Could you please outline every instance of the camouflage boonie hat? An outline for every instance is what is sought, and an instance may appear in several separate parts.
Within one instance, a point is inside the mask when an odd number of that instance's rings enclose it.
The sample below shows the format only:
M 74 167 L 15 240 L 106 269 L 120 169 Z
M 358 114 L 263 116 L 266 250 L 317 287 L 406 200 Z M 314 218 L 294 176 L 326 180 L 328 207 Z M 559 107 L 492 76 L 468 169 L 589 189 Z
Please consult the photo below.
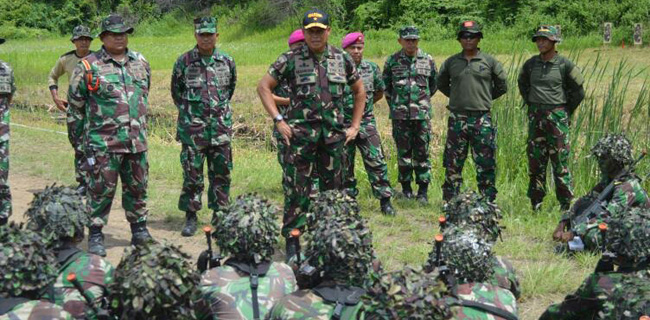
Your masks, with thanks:
M 420 39 L 419 30 L 416 26 L 405 26 L 401 28 L 400 29 L 398 33 L 400 38 L 409 40 L 410 39 Z
M 82 196 L 73 188 L 54 185 L 47 187 L 41 192 L 34 193 L 34 198 L 30 204 L 30 208 L 25 212 L 28 222 L 27 227 L 40 233 L 47 241 L 59 246 L 60 242 L 78 237 L 83 238 L 85 228 L 90 225 L 90 220 L 86 205 L 84 204 Z
M 124 255 L 114 272 L 114 281 L 109 288 L 109 300 L 113 315 L 121 319 L 196 319 L 194 308 L 195 302 L 199 300 L 198 286 L 200 279 L 200 275 L 188 262 L 190 256 L 184 253 L 177 247 L 171 244 L 148 243 L 137 247 L 132 246 L 125 249 Z
M 599 314 L 599 319 L 636 320 L 646 320 L 650 319 L 650 270 L 643 270 L 635 272 L 624 274 L 620 281 L 616 284 L 610 298 L 603 304 L 603 309 Z
M 460 194 L 451 199 L 443 209 L 447 223 L 456 226 L 463 228 L 472 228 L 482 237 L 491 242 L 495 242 L 498 238 L 501 232 L 501 228 L 499 222 L 502 217 L 501 212 L 497 205 L 484 198 L 472 191 L 468 191 Z
M 495 273 L 493 267 L 494 256 L 492 253 L 492 245 L 487 241 L 478 235 L 471 229 L 463 229 L 454 226 L 450 226 L 443 232 L 443 239 L 441 251 L 441 259 L 460 283 L 477 282 L 483 282 Z M 427 261 L 424 267 L 425 270 L 431 270 L 435 269 L 436 263 L 436 250 L 434 245 L 433 249 L 430 253 Z
M 447 286 L 437 279 L 437 274 L 424 273 L 421 269 L 416 269 L 406 266 L 404 269 L 388 273 L 372 273 L 370 284 L 367 288 L 366 293 L 362 298 L 362 310 L 365 314 L 365 319 L 399 320 L 404 319 L 448 319 L 451 314 L 449 306 L 442 298 L 447 294 Z
M 92 37 L 90 28 L 87 27 L 82 25 L 77 25 L 79 26 L 74 27 L 72 34 L 71 41 L 74 41 L 82 37 L 87 37 L 91 39 L 91 40 L 94 38 Z
M 223 254 L 235 256 L 242 261 L 260 263 L 264 261 L 270 261 L 278 241 L 279 227 L 276 219 L 279 209 L 274 205 L 254 194 L 239 195 L 225 210 L 215 212 L 212 223 L 215 229 L 212 235 Z
M 632 146 L 629 140 L 622 134 L 607 134 L 607 135 L 598 140 L 598 141 L 591 150 L 591 154 L 598 158 L 598 161 L 605 161 L 611 159 L 623 165 L 627 165 L 633 163 L 634 159 L 632 155 Z
M 109 16 L 102 20 L 101 26 L 101 30 L 99 36 L 105 32 L 122 33 L 126 33 L 130 34 L 134 32 L 134 28 L 127 26 L 122 16 L 114 14 Z
M 49 249 L 45 241 L 38 233 L 21 227 L 13 223 L 0 227 L 0 297 L 6 298 L 15 297 L 23 297 L 37 293 L 45 288 L 55 281 L 58 274 L 58 264 L 53 252 Z
M 330 215 L 345 215 L 358 216 L 360 211 L 358 203 L 354 198 L 339 190 L 328 190 L 318 194 L 317 198 L 310 202 L 309 212 L 306 214 L 307 222 L 307 226 L 311 229 L 315 228 L 315 225 L 321 220 L 323 216 Z
M 608 224 L 608 228 L 606 234 L 606 248 L 610 251 L 629 262 L 634 263 L 644 262 L 650 255 L 650 209 L 634 208 L 628 208 L 622 213 L 611 218 Z
M 480 25 L 475 21 L 474 21 L 468 20 L 470 21 L 462 21 L 460 25 L 457 34 L 457 38 L 461 38 L 459 37 L 464 33 L 478 34 L 480 38 L 483 38 L 483 34 L 482 34 Z
M 195 19 L 194 18 L 193 24 L 194 22 L 195 33 L 197 34 L 208 33 L 213 34 L 217 33 L 217 19 L 213 17 L 200 17 Z
M 536 42 L 537 38 L 540 37 L 544 37 L 552 41 L 557 42 L 561 41 L 561 38 L 559 37 L 559 33 L 556 27 L 555 26 L 547 25 L 543 25 L 541 26 L 540 26 L 532 37 L 532 42 Z

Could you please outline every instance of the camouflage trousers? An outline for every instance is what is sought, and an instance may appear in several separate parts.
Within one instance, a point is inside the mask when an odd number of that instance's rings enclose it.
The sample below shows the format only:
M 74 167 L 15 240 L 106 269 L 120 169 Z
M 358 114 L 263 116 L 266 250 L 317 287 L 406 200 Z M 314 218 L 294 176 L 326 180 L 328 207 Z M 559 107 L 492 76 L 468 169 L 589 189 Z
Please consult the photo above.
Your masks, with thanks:
M 570 154 L 569 125 L 569 117 L 564 107 L 547 110 L 530 105 L 528 115 L 528 129 L 527 152 L 529 167 L 529 178 L 528 197 L 534 202 L 541 202 L 546 194 L 546 169 L 550 158 L 552 166 L 557 198 L 561 205 L 568 207 L 573 199 L 572 177 L 568 167 Z
M 431 179 L 431 175 L 430 171 L 431 165 L 429 157 L 429 146 L 431 138 L 431 128 L 429 120 L 392 120 L 392 134 L 396 145 L 398 160 L 398 168 L 399 172 L 398 179 L 399 183 L 410 183 L 413 179 L 413 172 L 415 176 L 416 183 L 429 183 Z
M 366 137 L 358 136 L 354 141 L 345 146 L 344 177 L 343 186 L 347 194 L 356 197 L 359 192 L 355 175 L 355 161 L 356 149 L 358 148 L 361 154 L 374 197 L 378 199 L 385 198 L 390 198 L 393 194 L 393 190 L 388 179 L 388 171 L 380 138 L 377 132 Z
M 229 143 L 222 145 L 196 148 L 183 144 L 180 158 L 183 171 L 183 185 L 178 206 L 179 210 L 184 211 L 199 211 L 202 207 L 202 202 L 201 198 L 204 187 L 204 163 L 207 162 L 208 172 L 208 208 L 212 210 L 217 210 L 228 205 L 231 179 L 231 173 L 233 166 L 231 144 Z
M 12 212 L 12 199 L 10 189 L 8 182 L 9 170 L 9 140 L 0 142 L 0 218 L 7 218 L 11 216 Z
M 127 221 L 133 223 L 146 221 L 148 211 L 146 207 L 147 195 L 148 173 L 149 166 L 147 158 L 147 151 L 138 153 L 94 153 L 95 163 L 88 172 L 89 186 L 87 194 L 88 198 L 87 204 L 91 213 L 91 225 L 101 227 L 107 224 L 109 214 L 114 196 L 116 191 L 118 175 L 122 183 L 122 206 L 125 210 Z
M 312 142 L 305 139 L 292 139 L 291 144 L 287 149 L 284 160 L 286 180 L 288 188 L 288 193 L 285 201 L 290 207 L 284 211 L 282 233 L 285 237 L 292 229 L 303 227 L 306 223 L 305 214 L 309 209 L 313 172 L 317 169 L 319 180 L 319 192 L 342 188 L 342 166 L 344 154 L 343 150 L 344 140 L 326 144 L 321 137 L 317 142 Z
M 448 201 L 459 193 L 463 182 L 462 172 L 469 148 L 471 147 L 472 157 L 476 167 L 478 188 L 480 193 L 492 201 L 496 200 L 497 190 L 495 185 L 496 173 L 496 138 L 497 130 L 492 121 L 490 112 L 473 112 L 463 113 L 451 112 L 448 121 L 448 128 L 445 148 L 443 156 L 443 165 L 446 169 L 445 181 L 442 187 L 443 195 L 443 200 Z
M 283 138 L 277 130 L 274 130 L 274 136 L 277 142 L 277 156 L 278 162 L 282 170 L 282 181 L 283 193 L 285 197 L 284 206 L 285 213 L 290 207 L 288 193 L 289 195 L 290 186 L 287 181 L 285 161 L 285 156 L 289 149 L 286 145 Z M 312 199 L 316 197 L 318 193 L 319 189 L 319 180 L 318 175 L 317 168 L 314 167 L 312 174 L 311 185 L 311 189 L 310 196 Z
M 86 185 L 87 174 L 84 170 L 84 164 L 86 161 L 83 151 L 83 140 L 82 136 L 83 132 L 83 119 L 75 108 L 69 107 L 67 113 L 67 122 L 66 120 L 68 137 L 70 143 L 74 151 L 75 179 L 79 185 Z

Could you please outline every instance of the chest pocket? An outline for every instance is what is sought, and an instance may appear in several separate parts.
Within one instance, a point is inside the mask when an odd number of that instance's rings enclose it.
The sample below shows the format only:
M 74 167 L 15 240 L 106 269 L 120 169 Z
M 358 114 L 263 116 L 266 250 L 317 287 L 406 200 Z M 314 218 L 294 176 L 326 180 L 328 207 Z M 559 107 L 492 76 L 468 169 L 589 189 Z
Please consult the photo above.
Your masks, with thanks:
M 11 94 L 12 88 L 10 75 L 4 70 L 0 70 L 0 94 Z
M 472 73 L 473 74 L 483 79 L 489 79 L 491 76 L 491 69 L 489 65 L 483 61 L 472 61 L 470 65 L 470 69 Z
M 294 69 L 295 85 L 295 95 L 299 98 L 304 98 L 312 96 L 316 93 L 316 83 L 317 77 L 316 73 L 315 66 L 313 59 L 306 57 L 300 57 L 296 56 L 294 59 L 295 71 Z
M 327 75 L 330 94 L 334 97 L 340 97 L 343 95 L 345 86 L 347 82 L 346 80 L 345 65 L 345 61 L 342 54 L 334 54 L 334 58 L 327 58 Z
M 397 87 L 400 87 L 408 85 L 410 72 L 409 68 L 403 65 L 399 65 L 391 67 L 391 71 L 393 75 L 393 85 Z
M 363 69 L 359 71 L 361 71 L 361 75 L 364 86 L 365 92 L 369 95 L 375 91 L 374 84 L 374 79 L 372 71 L 367 69 Z
M 215 83 L 217 87 L 225 87 L 230 86 L 231 82 L 231 74 L 230 69 L 227 64 L 221 62 L 220 61 L 215 68 L 215 74 L 214 83 Z
M 109 64 L 99 66 L 99 70 L 98 70 L 100 82 L 100 86 L 98 92 L 101 96 L 112 98 L 118 98 L 121 96 L 122 86 L 122 76 L 121 72 L 122 71 L 110 64 Z
M 129 67 L 131 75 L 132 75 L 134 84 L 136 84 L 139 88 L 145 92 L 148 92 L 148 76 L 147 71 L 144 65 L 139 61 L 137 61 L 132 63 Z

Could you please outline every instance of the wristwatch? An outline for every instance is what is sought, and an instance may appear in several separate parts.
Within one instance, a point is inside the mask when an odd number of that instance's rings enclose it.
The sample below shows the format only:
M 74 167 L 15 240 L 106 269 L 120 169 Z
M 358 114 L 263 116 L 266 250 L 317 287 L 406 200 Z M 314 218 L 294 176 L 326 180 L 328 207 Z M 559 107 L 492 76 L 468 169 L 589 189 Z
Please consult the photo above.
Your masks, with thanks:
M 283 118 L 282 114 L 279 114 L 273 119 L 275 123 L 278 123 L 284 120 L 284 116 Z

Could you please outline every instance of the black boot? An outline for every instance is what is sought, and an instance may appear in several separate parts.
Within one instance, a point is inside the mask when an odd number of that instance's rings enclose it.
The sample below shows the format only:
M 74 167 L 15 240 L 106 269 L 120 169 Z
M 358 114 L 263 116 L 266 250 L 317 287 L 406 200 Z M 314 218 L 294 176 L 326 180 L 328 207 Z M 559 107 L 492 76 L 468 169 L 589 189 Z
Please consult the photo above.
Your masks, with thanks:
M 417 201 L 422 204 L 424 205 L 428 204 L 428 194 L 427 196 L 428 188 L 428 183 L 419 183 L 418 185 L 419 187 L 417 195 Z
M 77 186 L 76 191 L 82 196 L 86 196 L 87 188 L 86 183 L 81 183 Z
M 298 241 L 298 239 L 293 237 L 289 237 L 285 239 L 285 252 L 286 250 L 285 262 L 288 263 L 294 258 L 295 260 L 296 253 L 297 255 L 296 248 L 296 241 Z
M 401 183 L 402 187 L 402 195 L 407 199 L 411 199 L 414 197 L 410 182 L 403 182 Z
M 140 245 L 153 240 L 153 239 L 148 230 L 146 226 L 146 222 L 141 222 L 137 223 L 131 223 L 131 229 L 132 235 L 131 244 L 135 246 Z
M 194 235 L 197 229 L 197 216 L 196 212 L 191 211 L 187 211 L 186 214 L 186 218 L 185 225 L 181 233 L 182 237 L 190 237 Z
M 104 245 L 104 236 L 102 232 L 102 227 L 89 227 L 88 248 L 88 253 L 94 254 L 102 257 L 106 257 L 106 251 Z
M 531 199 L 531 205 L 532 209 L 534 212 L 538 212 L 541 210 L 542 204 L 542 200 L 535 199 Z
M 386 198 L 381 198 L 380 201 L 381 212 L 385 215 L 391 216 L 395 216 L 396 212 L 391 203 L 390 198 L 391 197 L 384 197 Z
M 569 211 L 570 209 L 570 202 L 568 203 L 562 203 L 561 202 L 560 207 L 563 212 Z
M 0 219 L 0 226 L 6 225 L 8 221 L 8 218 L 7 217 L 3 217 L 1 218 Z

